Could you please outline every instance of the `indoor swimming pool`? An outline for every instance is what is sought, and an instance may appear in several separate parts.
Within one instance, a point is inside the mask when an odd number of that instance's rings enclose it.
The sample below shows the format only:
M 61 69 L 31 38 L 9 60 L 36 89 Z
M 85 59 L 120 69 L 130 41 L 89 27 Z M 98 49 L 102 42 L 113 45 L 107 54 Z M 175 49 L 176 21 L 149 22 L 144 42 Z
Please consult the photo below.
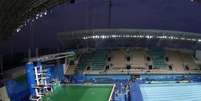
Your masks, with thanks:
M 170 83 L 168 84 L 140 84 L 140 88 L 143 99 L 143 101 L 201 101 L 201 83 Z
M 113 93 L 114 85 L 110 84 L 96 84 L 90 85 L 92 84 L 86 85 L 82 85 L 76 84 L 78 85 L 68 85 L 58 86 L 57 89 L 55 89 L 53 93 L 49 94 L 49 95 L 42 98 L 42 101 L 109 101 L 111 98 L 111 94 Z

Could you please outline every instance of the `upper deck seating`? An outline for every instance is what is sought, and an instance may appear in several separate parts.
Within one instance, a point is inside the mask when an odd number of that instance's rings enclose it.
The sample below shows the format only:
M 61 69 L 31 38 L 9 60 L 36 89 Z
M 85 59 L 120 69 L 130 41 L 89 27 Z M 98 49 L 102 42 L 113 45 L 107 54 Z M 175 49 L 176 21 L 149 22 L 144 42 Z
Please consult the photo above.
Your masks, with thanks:
M 106 50 L 97 50 L 89 54 L 84 54 L 80 59 L 79 64 L 78 62 L 78 67 L 82 68 L 82 69 L 86 67 L 87 66 L 91 67 L 91 69 L 95 70 L 99 70 L 104 68 L 106 64 L 107 55 L 108 51 Z
M 148 51 L 148 52 L 152 59 L 152 63 L 153 67 L 158 68 L 166 68 L 168 66 L 165 61 L 165 52 L 161 49 L 152 49 Z

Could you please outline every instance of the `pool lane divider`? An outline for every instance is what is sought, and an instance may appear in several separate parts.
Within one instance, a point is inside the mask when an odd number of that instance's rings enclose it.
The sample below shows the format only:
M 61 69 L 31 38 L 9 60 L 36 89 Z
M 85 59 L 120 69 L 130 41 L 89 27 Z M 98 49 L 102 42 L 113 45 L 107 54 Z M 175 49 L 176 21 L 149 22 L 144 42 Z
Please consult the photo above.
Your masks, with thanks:
M 140 88 L 141 81 L 138 81 L 138 80 L 134 82 L 131 87 L 131 101 L 143 101 L 143 98 Z
M 112 97 L 114 90 L 116 86 L 114 83 L 113 86 L 112 90 L 110 94 L 110 96 L 108 100 L 108 101 L 112 101 Z

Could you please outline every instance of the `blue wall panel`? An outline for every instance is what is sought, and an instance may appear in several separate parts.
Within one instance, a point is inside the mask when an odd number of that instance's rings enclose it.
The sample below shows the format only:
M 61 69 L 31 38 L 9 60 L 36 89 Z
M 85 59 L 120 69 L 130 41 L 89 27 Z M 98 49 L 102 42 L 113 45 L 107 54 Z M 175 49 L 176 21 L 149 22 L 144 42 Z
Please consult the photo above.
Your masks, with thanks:
M 130 90 L 131 94 L 131 101 L 143 101 L 143 96 L 142 96 L 139 84 L 141 83 L 141 81 L 137 81 L 133 83 Z
M 33 96 L 37 96 L 36 95 L 34 87 L 36 84 L 35 78 L 34 67 L 33 63 L 27 63 L 26 66 L 26 72 L 28 85 L 30 94 Z

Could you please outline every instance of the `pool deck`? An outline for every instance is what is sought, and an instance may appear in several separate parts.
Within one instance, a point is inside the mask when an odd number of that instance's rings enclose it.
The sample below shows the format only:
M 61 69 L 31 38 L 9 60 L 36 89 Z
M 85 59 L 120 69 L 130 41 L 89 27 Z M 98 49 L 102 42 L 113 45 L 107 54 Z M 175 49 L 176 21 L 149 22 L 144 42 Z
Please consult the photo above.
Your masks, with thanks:
M 132 84 L 131 89 L 131 101 L 143 101 L 143 98 L 140 88 L 141 81 L 139 80 L 140 81 L 136 81 L 136 82 Z
M 129 69 L 131 70 L 123 69 L 116 69 L 114 70 L 107 70 L 106 72 L 103 70 L 94 70 L 84 71 L 83 74 L 90 74 L 88 75 L 92 74 L 94 75 L 99 74 L 103 74 L 101 75 L 105 74 L 103 75 L 110 74 L 123 74 L 121 75 L 126 74 L 140 74 L 138 75 L 143 74 L 201 74 L 201 70 L 192 70 L 188 71 L 184 70 L 176 70 L 160 69 L 151 70 L 143 69 Z
M 55 90 L 54 93 L 52 93 L 47 96 L 43 97 L 41 101 L 109 101 L 113 98 L 112 97 L 114 91 L 115 85 L 109 84 L 87 84 L 83 85 L 77 84 L 79 85 L 75 84 L 77 85 L 65 85 L 60 87 L 60 89 Z

